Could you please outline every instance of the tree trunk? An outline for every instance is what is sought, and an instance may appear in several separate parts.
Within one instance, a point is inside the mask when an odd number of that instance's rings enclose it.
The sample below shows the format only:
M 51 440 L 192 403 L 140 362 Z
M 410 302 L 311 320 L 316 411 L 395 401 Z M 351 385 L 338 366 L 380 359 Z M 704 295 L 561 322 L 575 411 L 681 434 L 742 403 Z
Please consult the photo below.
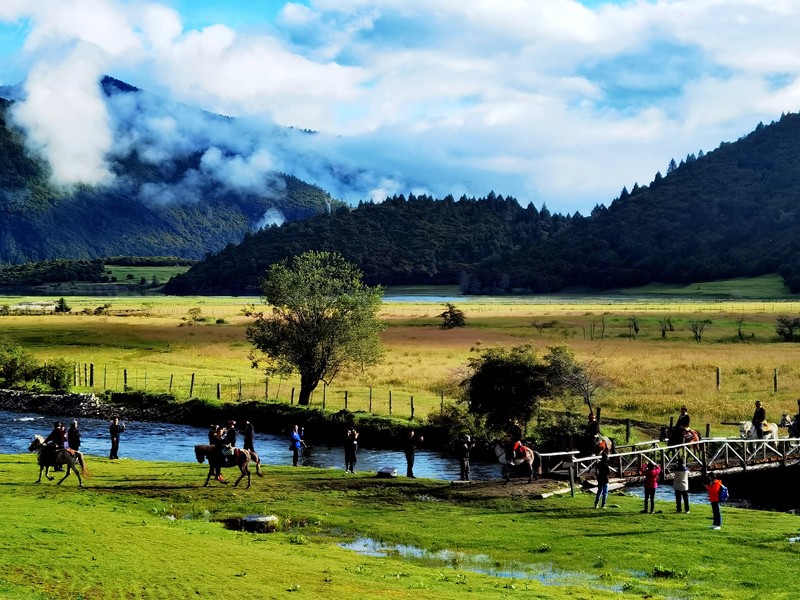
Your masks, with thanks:
M 317 387 L 319 380 L 309 375 L 301 374 L 301 386 L 298 400 L 298 404 L 302 406 L 307 406 L 310 402 L 310 398 L 312 393 Z

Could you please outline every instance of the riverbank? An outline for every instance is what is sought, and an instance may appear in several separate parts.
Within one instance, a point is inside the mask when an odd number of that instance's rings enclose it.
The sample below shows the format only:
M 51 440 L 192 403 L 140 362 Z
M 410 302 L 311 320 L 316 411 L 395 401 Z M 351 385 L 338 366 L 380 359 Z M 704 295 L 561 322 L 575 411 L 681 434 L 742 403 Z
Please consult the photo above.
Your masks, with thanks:
M 114 415 L 123 419 L 189 425 L 206 428 L 213 423 L 225 423 L 235 419 L 241 428 L 247 419 L 256 426 L 257 430 L 264 433 L 285 434 L 296 424 L 301 426 L 313 440 L 334 444 L 341 443 L 347 428 L 353 426 L 360 431 L 360 444 L 374 448 L 401 448 L 409 430 L 413 428 L 426 439 L 426 447 L 433 450 L 446 451 L 450 442 L 441 432 L 419 420 L 400 419 L 344 410 L 333 412 L 314 407 L 302 407 L 281 402 L 257 401 L 245 401 L 237 403 L 224 403 L 195 399 L 180 401 L 170 394 L 148 394 L 140 392 L 108 393 L 101 396 L 94 394 L 42 394 L 12 390 L 0 390 L 0 410 L 37 413 L 45 415 L 86 417 L 110 420 Z
M 60 487 L 53 483 L 33 484 L 37 470 L 32 455 L 0 455 L 6 493 L 0 507 L 0 537 L 3 541 L 5 567 L 0 575 L 0 595 L 10 598 L 215 597 L 222 586 L 238 598 L 284 597 L 290 591 L 293 598 L 429 599 L 475 597 L 501 600 L 520 592 L 524 597 L 589 599 L 611 595 L 618 598 L 793 598 L 786 574 L 800 568 L 799 519 L 792 515 L 723 509 L 723 530 L 712 531 L 709 507 L 697 507 L 688 515 L 674 513 L 672 501 L 658 500 L 655 514 L 640 515 L 640 499 L 612 493 L 607 510 L 594 510 L 591 495 L 557 496 L 539 500 L 524 495 L 494 496 L 485 488 L 424 479 L 379 479 L 373 475 L 309 468 L 269 467 L 248 491 L 219 485 L 202 488 L 198 464 L 92 459 L 86 489 L 78 489 L 73 476 Z M 276 533 L 252 534 L 226 528 L 249 514 L 276 515 L 279 524 Z

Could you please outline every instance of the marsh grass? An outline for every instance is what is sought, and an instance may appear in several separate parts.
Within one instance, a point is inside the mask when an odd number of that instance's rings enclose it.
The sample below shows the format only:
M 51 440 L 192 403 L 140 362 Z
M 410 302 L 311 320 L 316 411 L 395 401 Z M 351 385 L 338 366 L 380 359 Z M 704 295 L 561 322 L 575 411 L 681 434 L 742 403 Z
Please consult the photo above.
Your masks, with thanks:
M 660 514 L 639 515 L 640 499 L 614 494 L 612 509 L 600 512 L 592 508 L 593 498 L 587 495 L 534 500 L 523 495 L 509 497 L 471 496 L 468 489 L 433 480 L 379 480 L 367 473 L 348 475 L 331 470 L 271 466 L 250 490 L 200 486 L 206 468 L 196 464 L 151 463 L 128 460 L 113 462 L 89 456 L 88 463 L 93 475 L 80 490 L 69 479 L 61 486 L 32 483 L 37 472 L 32 455 L 0 456 L 3 475 L 0 526 L 4 563 L 0 578 L 0 593 L 11 598 L 152 598 L 217 597 L 221 587 L 238 598 L 281 597 L 290 590 L 297 598 L 462 598 L 466 594 L 484 598 L 507 598 L 510 591 L 527 591 L 526 598 L 592 598 L 615 589 L 618 598 L 747 597 L 756 588 L 760 598 L 787 598 L 786 575 L 800 567 L 800 548 L 786 540 L 797 532 L 800 521 L 791 515 L 724 508 L 724 530 L 710 531 L 710 510 L 699 507 L 689 515 L 671 514 L 672 500 L 659 493 Z M 389 551 L 385 557 L 362 556 L 337 545 L 361 537 L 433 551 L 450 550 L 464 556 L 487 555 L 496 565 L 527 564 L 535 572 L 565 571 L 575 576 L 564 584 L 544 585 L 536 580 L 495 578 L 469 571 L 458 561 L 448 565 L 411 561 Z M 282 527 L 274 534 L 250 534 L 226 528 L 221 522 L 248 514 L 275 514 Z

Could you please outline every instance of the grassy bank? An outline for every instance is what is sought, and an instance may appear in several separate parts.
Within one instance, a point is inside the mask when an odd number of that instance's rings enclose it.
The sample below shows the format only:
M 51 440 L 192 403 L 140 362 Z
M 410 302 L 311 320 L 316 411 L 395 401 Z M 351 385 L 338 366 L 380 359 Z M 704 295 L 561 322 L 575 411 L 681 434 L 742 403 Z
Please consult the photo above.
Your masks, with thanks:
M 201 488 L 205 465 L 107 460 L 89 456 L 87 489 L 78 489 L 72 476 L 63 485 L 33 484 L 37 470 L 32 456 L 1 455 L 3 500 L 0 504 L 0 536 L 4 566 L 0 576 L 0 597 L 17 598 L 160 598 L 217 597 L 223 593 L 239 598 L 289 597 L 304 598 L 511 598 L 593 598 L 610 595 L 623 598 L 794 598 L 790 575 L 800 566 L 800 546 L 786 540 L 799 534 L 800 520 L 792 515 L 724 509 L 724 530 L 710 531 L 710 508 L 696 505 L 689 515 L 675 514 L 664 490 L 657 507 L 664 513 L 642 516 L 638 498 L 613 495 L 610 509 L 594 510 L 590 495 L 534 500 L 523 492 L 525 484 L 493 488 L 455 486 L 434 480 L 379 480 L 368 474 L 346 475 L 339 471 L 269 467 L 249 491 L 220 486 Z M 443 560 L 403 558 L 397 551 L 376 557 L 361 555 L 338 545 L 362 537 L 434 551 L 449 550 L 456 552 Z M 278 533 L 252 534 L 227 529 L 220 521 L 248 514 L 274 514 L 281 519 Z M 470 557 L 484 554 L 483 566 L 532 571 L 532 577 L 495 577 L 470 571 Z

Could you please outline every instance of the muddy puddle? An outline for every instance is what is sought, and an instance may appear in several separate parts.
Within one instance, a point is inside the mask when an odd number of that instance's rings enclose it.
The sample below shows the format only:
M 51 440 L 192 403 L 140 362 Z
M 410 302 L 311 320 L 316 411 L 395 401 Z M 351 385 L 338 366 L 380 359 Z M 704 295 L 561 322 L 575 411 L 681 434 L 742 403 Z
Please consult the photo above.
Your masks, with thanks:
M 498 561 L 486 555 L 472 554 L 449 550 L 443 550 L 434 552 L 408 545 L 383 543 L 370 538 L 358 538 L 353 541 L 339 544 L 344 548 L 366 556 L 381 557 L 398 557 L 425 566 L 448 568 L 464 572 L 471 572 L 505 579 L 532 580 L 546 585 L 563 586 L 572 585 L 589 586 L 595 589 L 610 591 L 621 591 L 623 586 L 612 586 L 602 582 L 600 577 L 583 573 L 558 570 L 547 564 L 532 564 L 513 561 Z

